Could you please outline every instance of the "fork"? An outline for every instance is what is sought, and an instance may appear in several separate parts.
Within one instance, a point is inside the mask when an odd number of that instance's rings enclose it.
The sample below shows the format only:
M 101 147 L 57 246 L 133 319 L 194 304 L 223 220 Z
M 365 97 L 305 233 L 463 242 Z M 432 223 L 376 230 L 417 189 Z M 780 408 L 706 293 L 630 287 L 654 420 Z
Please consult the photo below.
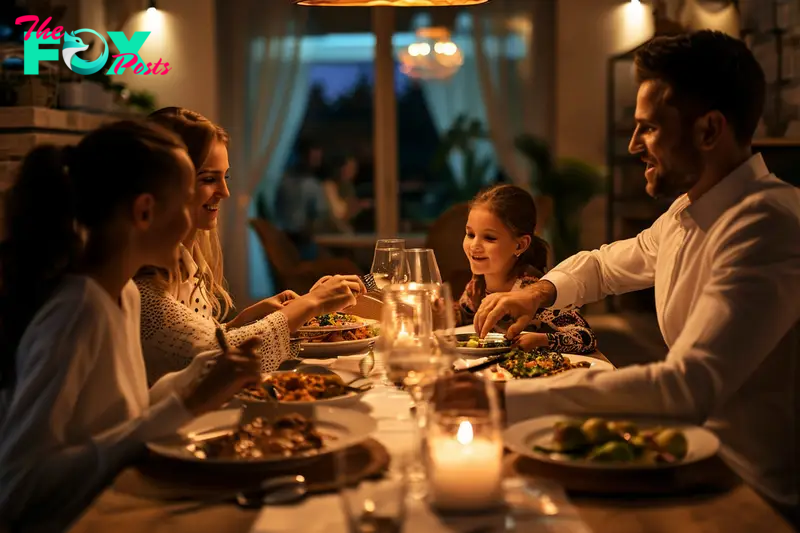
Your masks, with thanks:
M 360 278 L 364 284 L 366 288 L 368 293 L 376 293 L 381 294 L 382 292 L 378 287 L 376 281 L 375 283 L 374 277 L 372 273 L 368 273 L 368 274 L 360 276 Z

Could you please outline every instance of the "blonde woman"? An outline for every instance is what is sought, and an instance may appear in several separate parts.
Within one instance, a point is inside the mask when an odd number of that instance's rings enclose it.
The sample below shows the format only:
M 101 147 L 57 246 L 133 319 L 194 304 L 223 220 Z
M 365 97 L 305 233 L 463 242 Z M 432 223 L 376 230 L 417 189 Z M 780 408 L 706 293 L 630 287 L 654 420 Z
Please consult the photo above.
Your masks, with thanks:
M 142 340 L 149 381 L 154 382 L 165 374 L 187 367 L 198 354 L 213 349 L 216 345 L 215 331 L 218 324 L 224 328 L 231 344 L 236 345 L 252 336 L 262 340 L 257 349 L 263 373 L 273 370 L 283 361 L 291 357 L 289 335 L 313 316 L 342 309 L 354 304 L 356 296 L 365 290 L 356 276 L 335 277 L 318 284 L 310 293 L 301 297 L 291 291 L 286 291 L 247 308 L 228 322 L 223 322 L 233 307 L 233 303 L 226 289 L 223 274 L 223 259 L 217 229 L 218 215 L 221 202 L 231 196 L 226 183 L 229 178 L 228 147 L 229 137 L 223 129 L 199 114 L 182 108 L 170 107 L 154 112 L 148 119 L 176 132 L 185 143 L 196 169 L 196 183 L 192 209 L 193 227 L 180 248 L 180 260 L 172 270 L 150 268 L 141 270 L 135 279 L 142 296 Z

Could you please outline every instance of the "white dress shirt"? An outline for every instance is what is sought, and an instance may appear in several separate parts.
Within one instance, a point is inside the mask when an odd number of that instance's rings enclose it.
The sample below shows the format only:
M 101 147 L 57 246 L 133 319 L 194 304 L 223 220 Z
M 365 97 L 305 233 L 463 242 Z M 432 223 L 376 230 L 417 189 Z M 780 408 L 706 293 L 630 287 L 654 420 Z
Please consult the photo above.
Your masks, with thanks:
M 557 287 L 556 309 L 579 306 L 605 297 L 655 286 L 656 306 L 661 331 L 670 349 L 665 361 L 628 367 L 615 371 L 572 371 L 552 378 L 511 382 L 506 390 L 509 422 L 550 413 L 579 413 L 653 415 L 703 423 L 722 439 L 721 456 L 741 477 L 774 502 L 792 506 L 800 504 L 800 305 L 800 191 L 769 173 L 760 155 L 755 155 L 692 204 L 682 195 L 652 226 L 635 237 L 567 258 L 545 277 Z
M 169 293 L 151 278 L 141 277 L 136 279 L 142 298 L 141 339 L 146 365 L 148 382 L 152 384 L 167 373 L 179 371 L 190 365 L 199 354 L 219 349 L 215 330 L 219 325 L 225 331 L 228 343 L 235 347 L 251 337 L 259 337 L 261 341 L 256 350 L 261 360 L 261 372 L 272 372 L 284 360 L 292 358 L 288 320 L 282 312 L 275 312 L 250 324 L 235 328 L 219 323 L 213 316 L 211 303 L 213 296 L 209 295 L 204 284 L 197 275 L 200 269 L 189 250 L 181 245 L 181 262 L 188 276 L 178 284 L 176 295 Z
M 150 440 L 170 434 L 192 418 L 174 389 L 186 385 L 204 369 L 199 364 L 178 375 L 171 375 L 148 391 L 139 333 L 140 302 L 138 290 L 131 281 L 125 286 L 119 305 L 92 278 L 69 275 L 50 299 L 37 313 L 23 335 L 16 353 L 16 381 L 14 387 L 0 392 L 0 523 L 14 524 L 25 531 L 61 531 L 105 483 Z

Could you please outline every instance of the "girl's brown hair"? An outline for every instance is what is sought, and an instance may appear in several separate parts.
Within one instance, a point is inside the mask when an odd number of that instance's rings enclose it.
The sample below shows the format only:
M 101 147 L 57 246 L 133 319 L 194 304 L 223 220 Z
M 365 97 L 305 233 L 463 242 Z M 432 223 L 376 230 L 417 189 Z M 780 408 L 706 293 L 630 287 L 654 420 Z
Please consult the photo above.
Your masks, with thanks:
M 494 186 L 478 194 L 470 204 L 470 209 L 481 208 L 489 210 L 494 215 L 517 237 L 530 236 L 531 242 L 527 249 L 520 255 L 510 275 L 519 276 L 529 267 L 535 269 L 537 277 L 544 275 L 547 267 L 549 247 L 546 242 L 535 234 L 537 215 L 537 211 L 533 197 L 525 190 L 515 185 L 502 184 Z
M 148 120 L 158 124 L 177 134 L 187 146 L 189 155 L 197 171 L 201 170 L 215 142 L 221 142 L 227 147 L 229 143 L 229 135 L 223 128 L 215 124 L 199 113 L 181 107 L 168 107 L 157 110 L 148 116 Z M 193 242 L 188 248 L 199 269 L 197 274 L 211 296 L 213 316 L 221 321 L 233 307 L 232 300 L 227 290 L 223 272 L 223 258 L 218 230 L 195 230 Z M 161 269 L 148 268 L 141 271 L 138 276 L 150 276 L 159 281 L 167 291 L 177 296 L 179 284 L 183 276 L 179 265 L 174 271 L 168 272 Z

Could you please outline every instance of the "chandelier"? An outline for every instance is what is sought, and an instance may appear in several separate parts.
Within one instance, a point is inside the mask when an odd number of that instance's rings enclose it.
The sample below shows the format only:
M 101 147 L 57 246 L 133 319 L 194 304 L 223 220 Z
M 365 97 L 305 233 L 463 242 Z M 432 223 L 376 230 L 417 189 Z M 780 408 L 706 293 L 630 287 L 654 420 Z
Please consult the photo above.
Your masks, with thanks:
M 407 49 L 400 52 L 399 57 L 401 64 L 401 71 L 409 77 L 421 79 L 446 79 L 456 73 L 463 63 L 463 56 L 457 45 L 451 39 L 450 33 L 445 27 L 420 28 L 416 33 L 416 42 L 409 45 Z
M 482 4 L 490 0 L 294 0 L 295 5 L 318 6 L 347 7 L 426 7 L 449 6 L 462 6 Z

